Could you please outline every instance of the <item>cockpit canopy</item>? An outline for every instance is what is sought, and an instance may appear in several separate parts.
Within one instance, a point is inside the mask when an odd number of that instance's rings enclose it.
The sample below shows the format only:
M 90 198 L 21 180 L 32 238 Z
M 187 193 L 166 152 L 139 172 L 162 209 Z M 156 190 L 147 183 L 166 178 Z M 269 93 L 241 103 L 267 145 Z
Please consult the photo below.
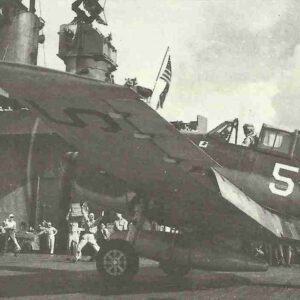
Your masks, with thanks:
M 237 118 L 232 121 L 226 121 L 222 123 L 212 130 L 205 135 L 210 138 L 217 139 L 220 141 L 226 142 L 228 143 L 237 144 L 238 138 L 238 132 L 239 122 Z
M 297 136 L 298 136 L 297 132 L 289 132 L 278 129 L 273 128 L 263 124 L 258 143 L 257 148 L 270 152 L 291 156 L 293 155 L 294 149 L 295 144 L 297 140 Z
M 300 134 L 298 130 L 291 132 L 275 128 L 265 124 L 263 124 L 260 133 L 258 137 L 258 142 L 251 148 L 261 151 L 276 155 L 293 158 L 300 158 Z M 210 138 L 217 139 L 226 143 L 238 144 L 238 140 L 239 122 L 237 118 L 232 121 L 226 121 L 222 123 L 218 126 L 205 135 Z

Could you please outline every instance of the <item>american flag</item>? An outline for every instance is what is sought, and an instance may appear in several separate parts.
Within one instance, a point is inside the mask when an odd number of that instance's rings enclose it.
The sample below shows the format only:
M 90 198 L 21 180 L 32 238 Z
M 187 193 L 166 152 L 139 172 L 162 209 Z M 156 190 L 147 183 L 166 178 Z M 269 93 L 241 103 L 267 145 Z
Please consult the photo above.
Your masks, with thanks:
M 169 56 L 167 64 L 163 73 L 160 77 L 160 78 L 166 82 L 165 88 L 164 89 L 161 94 L 160 94 L 158 103 L 157 104 L 156 109 L 161 108 L 163 108 L 163 105 L 166 97 L 169 90 L 170 85 L 171 81 L 172 73 L 171 60 L 170 56 Z

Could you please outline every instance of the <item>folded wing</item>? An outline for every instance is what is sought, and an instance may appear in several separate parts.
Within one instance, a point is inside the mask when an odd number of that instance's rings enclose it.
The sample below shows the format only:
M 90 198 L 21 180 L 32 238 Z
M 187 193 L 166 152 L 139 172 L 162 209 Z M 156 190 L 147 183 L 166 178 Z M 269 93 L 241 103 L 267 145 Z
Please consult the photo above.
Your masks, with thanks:
M 169 222 L 179 225 L 208 227 L 212 230 L 229 231 L 238 226 L 245 228 L 244 223 L 250 224 L 249 233 L 252 226 L 264 229 L 277 237 L 299 238 L 296 224 L 286 221 L 262 208 L 214 170 L 215 176 L 210 175 L 212 168 L 222 166 L 186 137 L 181 134 L 146 104 L 138 99 L 137 94 L 129 88 L 101 83 L 97 81 L 47 69 L 6 63 L 0 63 L 0 87 L 13 97 L 28 107 L 40 117 L 67 142 L 78 150 L 86 168 L 93 169 L 94 174 L 105 172 L 123 181 L 134 191 L 147 194 L 163 201 L 168 212 Z

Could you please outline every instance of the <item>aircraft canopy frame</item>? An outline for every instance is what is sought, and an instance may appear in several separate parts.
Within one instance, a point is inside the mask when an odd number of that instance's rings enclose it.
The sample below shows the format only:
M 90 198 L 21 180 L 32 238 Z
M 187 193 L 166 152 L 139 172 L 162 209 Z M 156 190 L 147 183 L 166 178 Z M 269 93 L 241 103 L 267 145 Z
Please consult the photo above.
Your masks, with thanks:
M 293 159 L 298 135 L 298 131 L 291 132 L 284 130 L 275 128 L 266 124 L 263 124 L 260 133 L 259 137 L 258 142 L 255 148 L 260 151 L 264 152 L 278 156 L 284 156 L 282 157 Z M 300 157 L 300 152 L 299 155 Z

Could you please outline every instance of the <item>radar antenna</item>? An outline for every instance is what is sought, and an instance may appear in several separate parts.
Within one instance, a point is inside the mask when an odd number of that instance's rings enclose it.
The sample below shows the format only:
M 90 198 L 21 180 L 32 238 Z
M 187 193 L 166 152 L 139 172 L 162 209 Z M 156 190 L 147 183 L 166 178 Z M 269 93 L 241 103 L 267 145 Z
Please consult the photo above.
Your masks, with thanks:
M 103 25 L 107 25 L 106 19 L 104 11 L 106 0 L 103 6 L 103 7 L 99 4 L 99 0 L 75 0 L 72 5 L 72 10 L 75 12 L 77 16 L 75 17 L 71 23 L 75 24 L 80 23 L 87 23 L 91 24 L 92 22 L 96 20 L 99 24 Z M 105 20 L 103 20 L 99 14 L 103 13 Z M 84 9 L 83 11 L 80 7 L 82 3 Z

